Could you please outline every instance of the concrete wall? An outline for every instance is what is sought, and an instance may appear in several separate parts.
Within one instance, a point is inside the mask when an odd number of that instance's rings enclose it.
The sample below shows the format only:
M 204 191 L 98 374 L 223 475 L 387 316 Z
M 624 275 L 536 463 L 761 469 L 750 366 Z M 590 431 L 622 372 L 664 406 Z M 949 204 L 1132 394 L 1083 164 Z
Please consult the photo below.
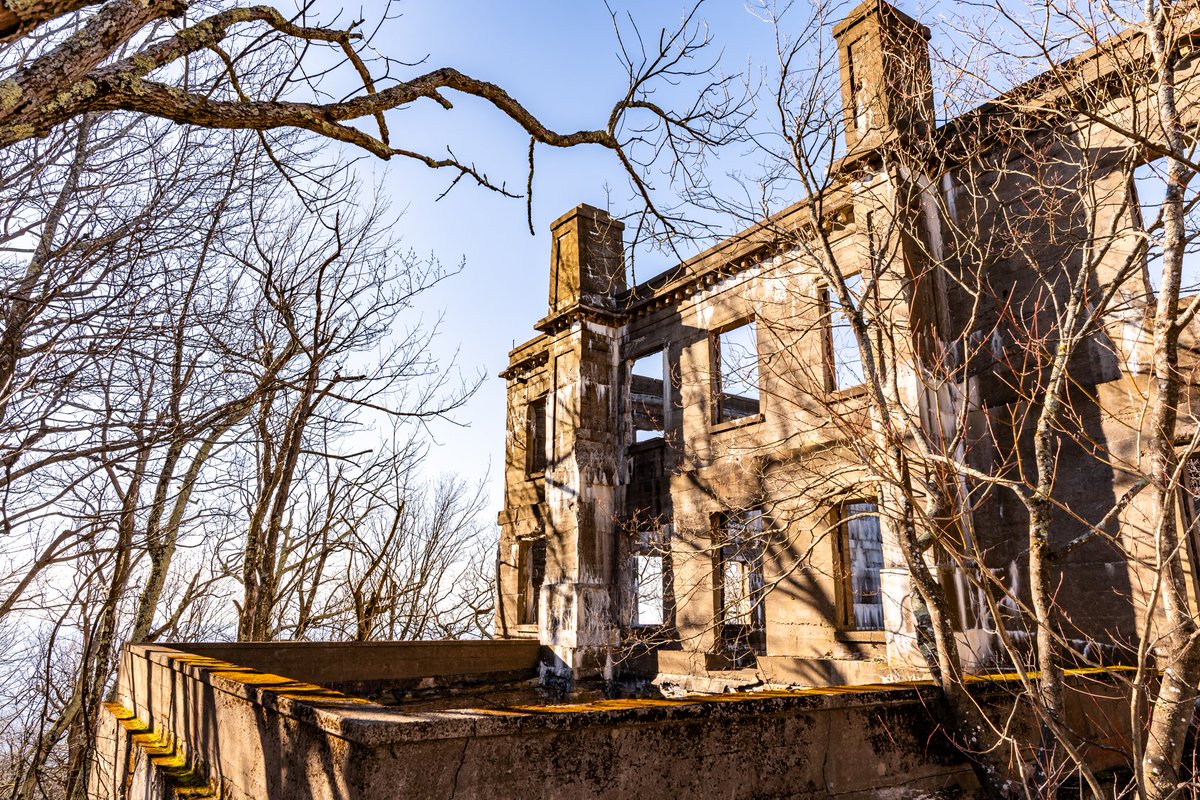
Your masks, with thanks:
M 536 642 L 517 640 L 480 640 L 476 641 L 443 641 L 336 643 L 304 642 L 224 643 L 190 643 L 170 646 L 190 654 L 233 663 L 254 669 L 286 675 L 296 680 L 350 692 L 367 692 L 375 685 L 395 686 L 420 681 L 428 686 L 467 681 L 498 681 L 533 677 L 537 672 L 539 648 Z
M 162 647 L 134 646 L 125 651 L 117 702 L 105 716 L 92 789 L 94 798 L 152 800 L 169 797 L 172 781 L 202 777 L 226 800 L 293 798 L 576 798 L 677 796 L 697 798 L 836 797 L 925 797 L 941 789 L 968 798 L 978 789 L 972 770 L 944 740 L 929 713 L 936 696 L 928 685 L 714 695 L 673 700 L 611 700 L 572 706 L 525 706 L 404 713 L 284 677 Z M 1096 736 L 1092 764 L 1101 769 L 1122 764 L 1126 713 L 1120 701 L 1093 691 L 1072 695 L 1071 717 L 1078 730 Z M 1004 686 L 979 684 L 981 703 L 997 703 L 997 718 L 1004 717 Z M 298 666 L 305 650 L 299 644 L 280 655 Z M 330 655 L 336 646 L 318 645 L 311 652 L 314 664 Z M 148 756 L 146 742 L 157 742 L 157 757 Z M 262 658 L 262 648 L 246 648 L 250 658 Z M 130 729 L 144 731 L 136 743 Z

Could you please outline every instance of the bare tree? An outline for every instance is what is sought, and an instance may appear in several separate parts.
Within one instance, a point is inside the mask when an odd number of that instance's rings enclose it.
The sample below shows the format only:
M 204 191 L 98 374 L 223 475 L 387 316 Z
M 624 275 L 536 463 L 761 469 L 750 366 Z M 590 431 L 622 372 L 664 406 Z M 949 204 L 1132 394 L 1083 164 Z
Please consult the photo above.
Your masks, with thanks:
M 305 207 L 251 136 L 185 132 L 185 146 L 164 159 L 161 122 L 109 117 L 85 120 L 56 157 L 64 163 L 57 194 L 30 193 L 14 182 L 7 243 L 8 387 L 3 424 L 3 570 L 0 574 L 0 623 L 30 636 L 20 670 L 2 688 L 13 704 L 4 792 L 11 797 L 84 796 L 95 716 L 110 686 L 120 644 L 202 632 L 209 638 L 234 635 L 239 620 L 227 610 L 240 585 L 246 638 L 350 633 L 351 604 L 341 586 L 366 585 L 354 566 L 366 552 L 379 559 L 374 573 L 388 575 L 397 616 L 406 601 L 420 621 L 409 626 L 365 620 L 362 635 L 427 635 L 464 626 L 447 601 L 448 581 L 478 545 L 477 505 L 448 487 L 435 519 L 422 517 L 420 493 L 412 479 L 397 482 L 389 470 L 408 476 L 420 459 L 415 443 L 422 421 L 450 412 L 473 389 L 427 355 L 430 329 L 406 318 L 424 290 L 448 275 L 439 265 L 405 254 L 390 235 L 384 207 Z M 369 535 L 389 507 L 407 521 L 382 555 Z M 402 572 L 422 546 L 430 550 L 417 572 Z M 333 183 L 325 198 L 338 202 L 353 186 Z M 385 421 L 394 444 L 382 447 L 373 432 Z M 422 540 L 422 524 L 437 528 Z
M 371 411 L 412 422 L 450 414 L 474 389 L 469 385 L 456 389 L 430 360 L 426 346 L 430 332 L 415 326 L 406 331 L 399 328 L 400 314 L 412 308 L 419 295 L 446 275 L 438 266 L 404 256 L 391 236 L 382 208 L 364 210 L 358 220 L 345 213 L 330 230 L 320 218 L 293 217 L 296 209 L 286 205 L 262 211 L 250 240 L 232 256 L 246 268 L 252 296 L 263 300 L 250 311 L 254 335 L 242 357 L 252 373 L 275 372 L 273 385 L 255 396 L 247 419 L 252 431 L 253 489 L 247 496 L 248 531 L 241 558 L 242 601 L 239 637 L 252 640 L 272 637 L 277 627 L 274 619 L 289 549 L 313 537 L 327 537 L 332 520 L 321 516 L 348 513 L 339 495 L 346 483 L 322 464 L 329 459 L 352 459 L 354 440 L 346 437 L 361 425 L 360 414 Z M 321 511 L 311 510 L 307 520 L 296 516 L 293 504 L 306 472 L 323 475 L 327 493 L 318 495 Z
M 511 195 L 505 184 L 491 181 L 482 169 L 451 152 L 436 155 L 393 143 L 385 112 L 428 101 L 452 111 L 452 92 L 480 99 L 530 135 L 528 192 L 532 191 L 535 144 L 562 147 L 595 144 L 614 152 L 642 199 L 651 203 L 647 171 L 665 150 L 680 165 L 709 147 L 729 140 L 743 115 L 743 103 L 730 93 L 731 81 L 711 77 L 711 65 L 695 63 L 710 41 L 696 20 L 698 3 L 673 32 L 663 31 L 651 47 L 636 29 L 625 31 L 621 51 L 629 79 L 627 92 L 613 102 L 602 127 L 562 133 L 553 129 L 500 86 L 445 66 L 418 74 L 396 55 L 378 55 L 363 20 L 340 23 L 341 11 L 322 24 L 319 9 L 306 4 L 291 19 L 270 6 L 217 5 L 198 14 L 184 2 L 124 0 L 22 4 L 0 10 L 0 68 L 5 72 L 0 117 L 0 147 L 46 136 L 67 121 L 91 113 L 129 111 L 196 126 L 264 132 L 289 128 L 352 144 L 384 159 L 400 156 L 484 186 Z M 659 103 L 655 88 L 681 81 L 698 82 L 695 96 L 678 112 Z M 390 6 L 381 12 L 381 24 L 391 16 Z

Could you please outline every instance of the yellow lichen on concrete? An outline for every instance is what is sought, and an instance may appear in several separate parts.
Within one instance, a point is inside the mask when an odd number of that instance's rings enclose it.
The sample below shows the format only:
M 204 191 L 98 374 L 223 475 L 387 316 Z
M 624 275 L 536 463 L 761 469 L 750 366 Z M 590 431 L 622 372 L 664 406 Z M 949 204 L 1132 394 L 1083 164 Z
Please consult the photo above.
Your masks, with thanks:
M 172 737 L 167 737 L 156 731 L 147 723 L 136 716 L 133 711 L 117 703 L 104 703 L 106 709 L 130 735 L 131 743 L 143 752 L 158 774 L 162 776 L 169 797 L 179 800 L 192 800 L 202 798 L 214 798 L 218 796 L 216 789 L 196 766 L 189 763 L 177 741 Z
M 270 692 L 276 696 L 300 701 L 313 700 L 322 700 L 361 704 L 371 704 L 368 700 L 352 696 L 314 684 L 297 681 L 283 676 L 216 662 L 230 669 L 213 670 L 210 675 Z
M 295 680 L 278 674 L 264 672 L 207 656 L 181 653 L 171 655 L 171 660 L 177 664 L 206 669 L 210 677 L 216 677 L 233 682 L 269 691 L 276 696 L 297 700 L 328 700 L 349 703 L 369 703 L 370 701 L 349 695 L 318 685 Z
M 875 692 L 893 692 L 901 690 L 916 690 L 933 687 L 932 680 L 911 680 L 891 683 L 861 684 L 806 688 L 757 689 L 748 691 L 719 694 L 692 693 L 678 698 L 639 698 L 595 700 L 583 703 L 547 704 L 527 704 L 511 706 L 502 713 L 551 714 L 568 714 L 714 703 L 738 703 L 747 701 L 808 696 L 854 695 Z M 980 684 L 1002 683 L 1019 681 L 1021 676 L 1014 672 L 966 676 L 967 683 Z M 1065 670 L 1067 677 L 1105 676 L 1115 671 L 1133 671 L 1134 667 L 1106 667 L 1102 668 L 1077 668 Z M 1040 675 L 1035 670 L 1025 673 L 1025 679 L 1037 679 Z

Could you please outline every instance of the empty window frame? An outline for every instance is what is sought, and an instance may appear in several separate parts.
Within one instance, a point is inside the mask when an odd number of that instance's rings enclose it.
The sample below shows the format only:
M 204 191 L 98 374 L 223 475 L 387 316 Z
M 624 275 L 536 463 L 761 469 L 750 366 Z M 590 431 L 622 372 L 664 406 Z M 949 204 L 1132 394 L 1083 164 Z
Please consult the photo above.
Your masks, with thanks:
M 665 620 L 665 596 L 664 587 L 665 573 L 663 555 L 655 553 L 635 553 L 633 557 L 634 581 L 634 592 L 633 625 L 642 627 L 663 625 Z
M 845 583 L 846 623 L 855 630 L 883 630 L 883 601 L 881 589 L 881 572 L 883 564 L 882 538 L 877 505 L 873 501 L 850 501 L 840 507 L 839 531 Z
M 837 293 L 826 286 L 823 290 L 822 309 L 828 321 L 826 331 L 827 384 L 830 391 L 846 389 L 861 385 L 864 381 L 863 363 L 858 341 L 844 307 L 838 298 Z M 854 303 L 860 302 L 862 294 L 862 277 L 860 273 L 843 278 Z
M 518 625 L 537 625 L 539 620 L 539 597 L 545 574 L 546 548 L 546 539 L 521 540 L 518 545 Z
M 760 412 L 760 398 L 757 323 L 752 319 L 717 332 L 712 337 L 713 362 L 715 366 L 713 378 L 713 423 L 720 423 L 758 416 Z
M 1133 170 L 1133 181 L 1140 217 L 1137 228 L 1146 232 L 1148 243 L 1146 254 L 1148 277 L 1152 288 L 1157 292 L 1161 285 L 1164 235 L 1162 212 L 1167 180 L 1167 159 L 1159 159 L 1141 165 Z M 1200 213 L 1196 209 L 1196 188 L 1188 188 L 1184 197 L 1185 215 L 1183 227 L 1185 240 L 1183 261 L 1181 269 L 1181 292 L 1186 294 L 1200 289 L 1200 238 L 1197 234 L 1200 229 Z
M 669 383 L 666 379 L 665 350 L 659 349 L 633 360 L 630 366 L 629 400 L 632 423 L 634 444 L 664 437 L 667 420 L 667 409 L 669 405 Z
M 530 400 L 527 408 L 526 431 L 526 473 L 531 476 L 543 473 L 547 465 L 547 397 L 543 396 Z
M 1183 527 L 1186 532 L 1186 550 L 1194 591 L 1200 596 L 1200 456 L 1193 455 L 1186 458 L 1179 490 L 1179 504 Z
M 634 562 L 634 625 L 638 627 L 658 627 L 666 622 L 666 570 L 662 553 L 634 553 Z
M 671 600 L 670 531 L 669 525 L 653 525 L 637 531 L 634 535 L 629 563 L 630 571 L 629 622 L 634 627 L 662 627 L 671 618 L 670 607 Z
M 749 561 L 742 550 L 728 550 L 723 556 L 722 590 L 723 594 L 722 613 L 724 625 L 745 626 L 753 625 L 755 608 L 754 599 L 754 564 Z
M 726 649 L 736 652 L 765 653 L 765 627 L 763 553 L 763 515 L 761 509 L 752 509 L 718 515 L 720 546 L 718 553 L 717 577 L 718 606 L 721 625 L 721 637 Z

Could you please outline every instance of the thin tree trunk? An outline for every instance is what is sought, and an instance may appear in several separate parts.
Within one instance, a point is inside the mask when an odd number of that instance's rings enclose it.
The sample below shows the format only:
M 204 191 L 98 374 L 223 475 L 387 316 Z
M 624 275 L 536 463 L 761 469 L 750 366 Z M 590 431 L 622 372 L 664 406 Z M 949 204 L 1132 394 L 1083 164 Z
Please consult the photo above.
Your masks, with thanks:
M 1152 707 L 1142 765 L 1142 783 L 1148 800 L 1162 800 L 1178 796 L 1182 789 L 1179 769 L 1188 728 L 1193 718 L 1200 676 L 1200 651 L 1197 624 L 1190 611 L 1176 519 L 1177 459 L 1174 440 L 1177 423 L 1180 377 L 1178 373 L 1178 306 L 1186 232 L 1184 214 L 1185 191 L 1190 175 L 1185 163 L 1169 157 L 1163 209 L 1163 268 L 1154 321 L 1152 396 L 1150 431 L 1150 470 L 1158 511 L 1155 545 L 1166 640 L 1163 657 L 1161 684 Z M 1167 50 L 1165 31 L 1170 5 L 1148 0 L 1145 13 L 1150 26 L 1149 37 L 1158 79 L 1158 111 L 1171 153 L 1186 153 L 1174 88 L 1174 55 Z

